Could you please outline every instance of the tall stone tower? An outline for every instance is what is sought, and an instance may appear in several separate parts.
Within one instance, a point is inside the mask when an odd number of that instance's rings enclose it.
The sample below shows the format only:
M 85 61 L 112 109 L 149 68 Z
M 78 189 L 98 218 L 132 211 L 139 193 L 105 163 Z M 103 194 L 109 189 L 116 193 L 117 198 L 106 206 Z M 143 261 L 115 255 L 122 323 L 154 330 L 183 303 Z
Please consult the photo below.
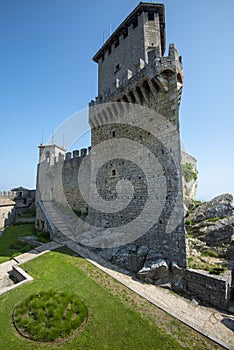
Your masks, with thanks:
M 154 205 L 148 207 L 142 222 L 147 219 L 148 215 L 155 217 L 155 221 L 150 228 L 139 237 L 126 244 L 114 249 L 104 249 L 102 254 L 107 257 L 113 262 L 138 273 L 139 278 L 159 279 L 174 275 L 176 267 L 186 268 L 185 233 L 183 219 L 183 206 L 181 176 L 181 155 L 179 131 L 179 111 L 183 82 L 182 61 L 174 44 L 170 44 L 168 56 L 164 56 L 165 50 L 165 17 L 163 4 L 147 3 L 141 2 L 120 25 L 99 50 L 92 59 L 98 64 L 98 95 L 95 101 L 90 101 L 90 113 L 89 120 L 92 131 L 92 153 L 99 144 L 106 143 L 108 149 L 109 141 L 122 142 L 127 139 L 133 143 L 138 142 L 144 147 L 145 151 L 138 156 L 146 162 L 149 156 L 147 150 L 155 154 L 157 161 L 162 169 L 162 173 L 153 170 L 154 182 L 159 184 L 157 193 L 154 202 L 166 200 L 159 216 Z M 95 225 L 104 228 L 126 226 L 137 217 L 149 198 L 149 186 L 143 172 L 149 166 L 145 164 L 139 171 L 139 166 L 119 155 L 114 155 L 112 160 L 108 159 L 103 165 L 96 182 L 99 193 L 104 200 L 112 202 L 117 198 L 116 187 L 119 181 L 124 179 L 132 182 L 135 192 L 127 209 L 112 213 L 98 212 L 89 207 L 89 216 Z M 164 123 L 163 135 L 161 139 L 151 134 L 151 128 L 135 127 L 127 122 L 118 122 L 120 115 L 129 112 L 127 104 L 142 107 L 141 123 L 152 124 L 152 131 L 156 125 L 162 125 L 162 121 L 158 115 L 163 116 Z M 101 106 L 107 103 L 106 108 Z

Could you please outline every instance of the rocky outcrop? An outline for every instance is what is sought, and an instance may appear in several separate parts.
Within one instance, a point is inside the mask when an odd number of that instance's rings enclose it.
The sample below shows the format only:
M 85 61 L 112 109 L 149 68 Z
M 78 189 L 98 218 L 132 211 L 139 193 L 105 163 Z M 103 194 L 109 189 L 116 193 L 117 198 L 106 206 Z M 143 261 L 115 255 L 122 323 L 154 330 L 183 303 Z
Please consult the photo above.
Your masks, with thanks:
M 115 248 L 111 249 L 107 249 L 100 251 L 100 255 L 105 259 L 110 261 L 115 264 L 125 269 L 130 271 L 135 272 L 139 271 L 142 267 L 144 263 L 149 250 L 150 249 L 146 246 L 142 246 L 138 247 L 138 246 L 132 244 L 129 245 Z
M 226 254 L 226 258 L 233 261 L 234 259 L 234 238 L 233 238 L 230 244 L 230 245 L 227 250 Z
M 197 187 L 198 185 L 197 176 L 197 172 L 196 159 L 186 152 L 182 151 L 181 154 L 181 158 L 182 178 L 184 205 L 187 207 L 191 201 L 195 199 Z
M 215 218 L 222 218 L 230 216 L 232 216 L 233 212 L 232 202 L 234 197 L 230 194 L 223 194 L 221 195 L 216 197 L 210 201 L 203 204 L 198 207 L 188 216 L 187 220 L 194 222 L 192 223 L 197 223 L 208 219 Z
M 199 231 L 202 235 L 200 238 L 201 240 L 206 242 L 207 245 L 212 246 L 217 246 L 223 244 L 231 243 L 233 235 L 234 235 L 234 217 L 228 217 L 230 218 L 226 218 L 216 221 L 214 224 L 200 228 Z
M 234 259 L 234 224 L 233 209 L 232 205 L 233 197 L 231 194 L 223 194 L 206 203 L 200 205 L 194 209 L 186 219 L 186 229 L 190 238 L 187 240 L 189 257 L 190 256 L 197 258 L 202 253 L 212 252 L 211 254 L 231 260 Z
M 167 264 L 165 260 L 163 259 L 159 259 L 149 264 L 146 263 L 141 270 L 138 271 L 137 276 L 142 279 L 148 279 L 148 278 L 153 280 L 166 279 L 164 278 L 168 277 L 168 271 L 169 269 Z

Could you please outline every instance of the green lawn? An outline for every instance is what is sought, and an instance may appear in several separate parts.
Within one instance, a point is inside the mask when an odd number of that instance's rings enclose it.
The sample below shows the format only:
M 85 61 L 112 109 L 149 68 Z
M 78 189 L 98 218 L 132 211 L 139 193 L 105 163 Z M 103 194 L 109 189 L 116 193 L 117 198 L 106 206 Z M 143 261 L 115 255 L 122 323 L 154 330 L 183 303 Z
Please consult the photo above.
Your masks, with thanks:
M 37 240 L 40 240 L 46 242 L 48 241 L 48 236 L 46 240 L 45 238 L 47 234 L 41 231 L 35 230 L 34 223 L 22 223 L 12 225 L 5 229 L 0 239 L 0 263 L 10 260 L 13 256 L 19 255 L 28 251 L 34 248 L 35 246 L 28 244 L 30 243 L 21 242 L 17 239 L 21 236 L 29 236 L 33 235 L 37 236 Z
M 219 347 L 214 344 L 155 307 L 103 273 L 82 258 L 64 254 L 60 252 L 47 253 L 27 263 L 22 266 L 35 280 L 0 296 L 0 349 L 7 350 L 48 349 L 81 350 L 103 350 L 107 349 L 116 350 L 185 349 L 214 349 Z M 38 343 L 21 337 L 16 331 L 12 322 L 12 315 L 15 305 L 32 293 L 49 289 L 52 288 L 56 291 L 67 291 L 77 294 L 86 305 L 88 309 L 88 321 L 81 333 L 61 344 Z M 160 323 L 162 319 L 165 326 L 163 331 Z M 170 332 L 172 328 L 175 335 L 165 334 Z

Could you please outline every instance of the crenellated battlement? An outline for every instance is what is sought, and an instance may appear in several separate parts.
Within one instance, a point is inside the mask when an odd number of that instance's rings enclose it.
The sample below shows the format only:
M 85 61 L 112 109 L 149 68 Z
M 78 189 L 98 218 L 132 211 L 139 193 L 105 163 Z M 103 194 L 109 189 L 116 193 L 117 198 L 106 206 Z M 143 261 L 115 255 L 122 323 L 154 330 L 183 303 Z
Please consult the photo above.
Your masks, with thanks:
M 168 86 L 169 82 L 168 75 L 170 73 L 175 73 L 177 78 L 178 88 L 182 89 L 183 81 L 182 59 L 177 50 L 174 44 L 169 44 L 169 54 L 165 57 L 158 56 L 158 50 L 154 49 L 150 51 L 148 62 L 146 62 L 141 59 L 139 60 L 137 72 L 133 75 L 131 70 L 127 69 L 123 72 L 121 78 L 116 78 L 114 89 L 111 85 L 104 93 L 96 97 L 96 99 L 91 101 L 89 105 L 91 107 L 97 104 L 105 103 L 111 101 L 126 102 L 142 104 L 146 104 L 148 101 L 148 96 L 150 93 L 155 96 L 159 91 L 168 92 L 169 87 Z
M 90 154 L 91 150 L 91 146 L 87 147 L 89 148 L 83 148 L 79 150 L 74 150 L 71 152 L 66 152 L 65 157 L 65 161 L 68 161 L 76 159 L 81 159 L 85 157 Z
M 16 192 L 12 191 L 0 191 L 0 199 L 12 199 L 16 196 Z

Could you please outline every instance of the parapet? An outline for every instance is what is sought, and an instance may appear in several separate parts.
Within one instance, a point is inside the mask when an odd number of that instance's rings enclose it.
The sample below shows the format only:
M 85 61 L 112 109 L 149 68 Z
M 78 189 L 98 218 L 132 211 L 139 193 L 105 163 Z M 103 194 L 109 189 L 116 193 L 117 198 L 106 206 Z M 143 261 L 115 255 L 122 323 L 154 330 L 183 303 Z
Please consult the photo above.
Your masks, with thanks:
M 0 199 L 14 199 L 12 198 L 16 197 L 16 192 L 12 191 L 0 191 Z
M 83 148 L 79 150 L 74 150 L 71 152 L 67 152 L 65 156 L 65 161 L 67 161 L 75 159 L 81 159 L 85 157 L 90 154 L 91 150 L 91 146 L 87 148 Z
M 147 95 L 150 91 L 153 94 L 158 93 L 159 90 L 166 92 L 168 91 L 168 74 L 173 73 L 177 75 L 178 83 L 182 89 L 183 80 L 182 58 L 179 56 L 178 51 L 174 44 L 170 44 L 169 49 L 168 56 L 162 57 L 158 57 L 157 48 L 151 50 L 148 56 L 148 62 L 146 62 L 141 59 L 139 60 L 136 74 L 132 75 L 131 70 L 127 69 L 123 72 L 122 76 L 116 79 L 114 88 L 112 85 L 105 90 L 102 94 L 97 96 L 95 101 L 93 100 L 89 102 L 89 107 L 93 107 L 97 104 L 105 103 L 111 101 L 143 104 L 147 103 Z

